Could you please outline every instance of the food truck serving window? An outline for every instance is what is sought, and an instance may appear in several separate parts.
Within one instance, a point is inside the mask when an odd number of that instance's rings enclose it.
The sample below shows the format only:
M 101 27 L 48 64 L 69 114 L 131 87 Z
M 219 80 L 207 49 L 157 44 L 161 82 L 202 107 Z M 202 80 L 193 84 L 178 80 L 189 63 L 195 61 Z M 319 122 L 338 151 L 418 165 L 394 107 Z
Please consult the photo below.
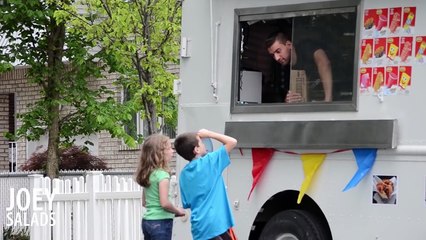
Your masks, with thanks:
M 256 8 L 235 9 L 234 57 L 233 62 L 233 83 L 231 112 L 236 113 L 267 112 L 297 112 L 320 111 L 356 111 L 357 76 L 356 72 L 358 48 L 359 0 L 339 1 Z

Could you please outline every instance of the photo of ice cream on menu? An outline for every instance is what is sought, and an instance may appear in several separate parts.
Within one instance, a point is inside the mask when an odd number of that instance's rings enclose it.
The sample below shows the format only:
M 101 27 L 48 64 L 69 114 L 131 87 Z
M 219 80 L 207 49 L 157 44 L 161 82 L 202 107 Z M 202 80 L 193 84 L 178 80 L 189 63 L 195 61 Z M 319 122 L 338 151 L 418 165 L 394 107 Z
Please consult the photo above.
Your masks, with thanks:
M 426 63 L 426 36 L 419 36 L 415 37 L 415 61 L 419 63 Z
M 403 34 L 407 34 L 410 35 L 414 34 L 415 30 L 414 32 L 416 21 L 416 7 L 404 7 L 403 10 L 403 15 L 402 24 Z
M 361 47 L 360 64 L 363 65 L 372 65 L 373 47 L 373 39 L 362 39 L 361 43 Z
M 363 27 L 362 35 L 365 37 L 372 37 L 373 35 L 373 31 L 375 24 L 375 14 L 373 14 L 374 10 L 372 9 L 366 9 L 365 11 L 364 9 Z
M 400 66 L 399 69 L 399 86 L 402 93 L 409 93 L 411 87 L 412 75 L 412 66 Z
M 376 12 L 377 24 L 375 30 L 377 31 L 372 35 L 375 36 L 379 37 L 381 36 L 385 36 L 386 34 L 388 23 L 388 9 L 386 8 L 382 8 L 384 9 L 377 9 Z
M 386 69 L 385 78 L 386 76 L 384 95 L 394 95 L 397 93 L 398 89 L 398 67 L 396 66 L 387 66 Z
M 398 63 L 399 55 L 399 46 L 400 38 L 398 37 L 388 37 L 386 40 L 387 48 L 386 46 L 387 51 L 386 55 L 388 60 L 388 64 L 396 64 Z
M 386 48 L 386 38 L 375 38 L 374 41 L 373 55 L 374 59 L 374 63 L 377 67 L 378 66 L 385 64 L 385 62 L 384 61 L 387 49 Z
M 389 20 L 388 35 L 391 36 L 397 36 L 400 32 L 402 24 L 402 8 L 400 7 L 396 7 L 394 8 L 390 8 L 389 11 Z
M 372 68 L 370 67 L 362 67 L 364 68 L 360 68 L 360 91 L 362 94 L 366 94 L 366 95 L 370 93 L 370 89 L 372 84 Z
M 411 63 L 413 54 L 413 37 L 410 36 L 400 37 L 400 44 L 399 48 L 400 54 L 399 52 L 400 61 L 398 62 L 406 64 Z
M 373 69 L 373 86 L 372 84 L 373 90 L 373 94 L 377 95 L 380 91 L 381 93 L 385 82 L 384 67 L 376 67 L 374 68 Z

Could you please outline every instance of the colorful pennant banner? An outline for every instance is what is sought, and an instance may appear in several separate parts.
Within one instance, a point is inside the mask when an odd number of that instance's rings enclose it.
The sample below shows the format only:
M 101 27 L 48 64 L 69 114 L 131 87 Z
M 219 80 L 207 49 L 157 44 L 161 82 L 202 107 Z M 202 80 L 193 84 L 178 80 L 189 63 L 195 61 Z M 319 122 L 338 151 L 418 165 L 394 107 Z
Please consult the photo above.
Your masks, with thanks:
M 305 193 L 309 187 L 313 177 L 318 169 L 320 167 L 324 160 L 326 156 L 326 154 L 301 154 L 301 159 L 302 161 L 305 178 L 302 184 L 300 189 L 298 198 L 297 202 L 299 205 Z
M 248 196 L 248 200 L 250 197 L 252 192 L 257 184 L 265 169 L 273 155 L 275 151 L 275 149 L 271 148 L 253 148 L 252 151 L 252 159 L 253 163 L 252 174 L 253 180 L 252 187 Z
M 355 156 L 358 169 L 355 174 L 350 181 L 343 190 L 343 192 L 348 190 L 356 186 L 364 177 L 371 169 L 373 167 L 377 154 L 377 149 L 353 149 L 353 152 Z
M 277 151 L 289 154 L 300 155 L 303 167 L 305 177 L 300 189 L 297 203 L 300 204 L 304 195 L 309 188 L 313 178 L 325 159 L 327 154 L 336 153 L 347 151 L 347 149 L 338 150 L 327 153 L 305 153 L 301 154 L 293 152 L 277 150 L 272 148 L 252 148 L 252 154 L 253 166 L 252 173 L 253 181 L 251 189 L 248 196 L 248 201 L 252 193 L 273 155 Z M 377 149 L 353 149 L 358 169 L 353 177 L 344 189 L 343 191 L 346 191 L 356 186 L 371 169 L 374 164 L 377 153 Z

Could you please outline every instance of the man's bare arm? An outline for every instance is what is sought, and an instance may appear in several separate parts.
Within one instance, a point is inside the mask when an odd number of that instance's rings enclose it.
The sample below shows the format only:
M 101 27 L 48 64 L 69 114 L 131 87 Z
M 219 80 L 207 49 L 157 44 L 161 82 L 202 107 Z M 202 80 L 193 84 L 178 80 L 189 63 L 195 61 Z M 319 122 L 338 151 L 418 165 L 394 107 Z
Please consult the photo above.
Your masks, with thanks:
M 329 59 L 327 55 L 323 49 L 319 49 L 314 52 L 314 58 L 319 74 L 323 87 L 325 96 L 324 101 L 328 102 L 332 101 L 332 84 L 333 80 L 332 75 L 331 64 Z

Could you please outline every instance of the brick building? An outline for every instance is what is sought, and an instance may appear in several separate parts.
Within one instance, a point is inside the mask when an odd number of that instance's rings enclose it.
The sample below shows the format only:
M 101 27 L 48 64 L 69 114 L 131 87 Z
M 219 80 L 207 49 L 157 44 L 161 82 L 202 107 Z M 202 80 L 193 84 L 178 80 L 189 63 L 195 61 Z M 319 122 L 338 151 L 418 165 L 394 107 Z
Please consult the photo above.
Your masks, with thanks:
M 11 171 L 10 160 L 15 159 L 18 166 L 24 162 L 36 151 L 43 149 L 47 149 L 47 137 L 42 137 L 38 142 L 29 142 L 24 139 L 20 139 L 16 142 L 10 142 L 5 138 L 4 133 L 8 132 L 12 132 L 21 125 L 19 119 L 16 119 L 16 114 L 25 112 L 28 104 L 32 103 L 39 98 L 39 88 L 37 85 L 28 83 L 26 77 L 27 67 L 16 67 L 14 71 L 0 74 L 0 171 Z M 94 143 L 94 147 L 88 147 L 92 154 L 97 156 L 106 161 L 109 167 L 115 169 L 136 169 L 139 153 L 139 147 L 132 149 L 126 146 L 121 139 L 111 138 L 110 134 L 106 132 L 102 132 L 94 136 L 81 137 L 80 142 L 83 142 L 88 138 Z M 117 77 L 109 74 L 106 78 L 92 82 L 96 87 L 102 85 L 114 90 L 116 93 L 116 98 L 120 100 L 122 91 L 112 84 Z M 172 66 L 168 69 L 176 75 L 178 72 L 178 66 Z

